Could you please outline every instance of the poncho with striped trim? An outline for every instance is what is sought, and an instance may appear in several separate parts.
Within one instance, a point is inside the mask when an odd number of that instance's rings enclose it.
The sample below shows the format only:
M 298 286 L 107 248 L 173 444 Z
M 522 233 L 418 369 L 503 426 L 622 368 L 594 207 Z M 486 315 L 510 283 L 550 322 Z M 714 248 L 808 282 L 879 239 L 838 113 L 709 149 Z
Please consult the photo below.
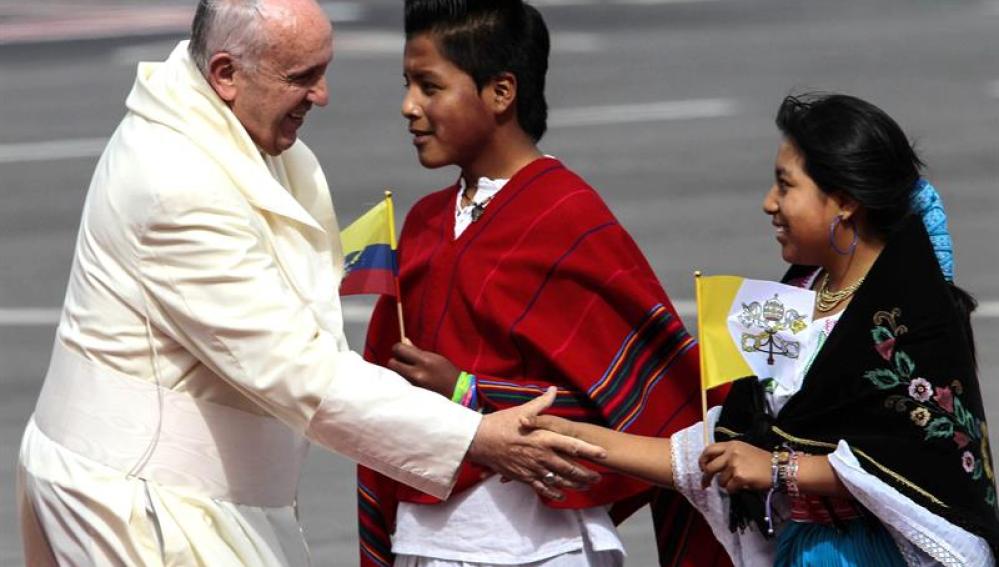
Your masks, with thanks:
M 551 413 L 567 418 L 592 422 L 637 434 L 664 436 L 699 420 L 697 348 L 640 250 L 591 187 L 555 159 L 541 157 L 518 172 L 488 206 L 480 220 L 470 225 L 456 240 L 453 235 L 455 185 L 422 198 L 408 214 L 400 239 L 399 257 L 406 332 L 416 346 L 440 353 L 478 378 L 478 405 L 486 412 L 511 407 L 540 395 L 550 384 L 559 388 Z M 654 492 L 648 484 L 603 470 L 603 481 L 587 492 L 570 492 L 564 502 L 545 502 L 554 507 L 586 508 L 619 502 L 624 516 L 655 497 L 659 509 L 657 523 L 665 528 L 660 541 L 664 565 L 711 565 L 724 554 L 704 522 L 677 494 Z M 391 565 L 390 539 L 398 500 L 431 504 L 436 500 L 363 468 L 358 471 L 361 565 Z M 369 329 L 366 358 L 384 364 L 399 336 L 394 299 L 386 297 L 377 304 Z M 466 462 L 453 493 L 476 484 L 485 470 Z

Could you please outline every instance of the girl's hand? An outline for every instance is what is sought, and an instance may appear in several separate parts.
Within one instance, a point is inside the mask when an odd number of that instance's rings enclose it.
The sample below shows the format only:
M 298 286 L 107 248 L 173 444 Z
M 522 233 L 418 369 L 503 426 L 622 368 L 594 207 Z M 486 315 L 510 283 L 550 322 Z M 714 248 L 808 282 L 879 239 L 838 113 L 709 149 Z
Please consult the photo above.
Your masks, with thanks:
M 720 487 L 730 493 L 742 490 L 764 491 L 770 489 L 772 482 L 771 453 L 740 441 L 732 441 L 712 444 L 706 447 L 699 459 L 699 466 L 703 473 L 702 480 L 702 488 L 707 488 L 716 474 Z
M 559 417 L 550 415 L 534 415 L 521 417 L 521 426 L 528 430 L 543 429 L 569 437 L 578 438 L 579 436 L 576 430 L 576 423 L 572 421 Z

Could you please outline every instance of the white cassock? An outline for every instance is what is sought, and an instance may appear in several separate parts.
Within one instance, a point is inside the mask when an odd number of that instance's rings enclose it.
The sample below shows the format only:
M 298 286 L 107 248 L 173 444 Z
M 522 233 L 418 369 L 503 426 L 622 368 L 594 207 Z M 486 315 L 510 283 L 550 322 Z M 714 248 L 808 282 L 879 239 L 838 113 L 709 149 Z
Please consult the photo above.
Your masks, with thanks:
M 18 473 L 22 532 L 28 565 L 307 565 L 309 556 L 294 510 L 297 482 L 308 439 L 428 493 L 446 498 L 481 416 L 363 360 L 346 345 L 337 290 L 343 269 L 339 233 L 324 175 L 314 155 L 301 141 L 278 157 L 263 156 L 237 120 L 192 64 L 183 41 L 164 63 L 141 63 L 125 116 L 98 163 L 85 204 L 64 307 L 45 384 L 22 443 Z

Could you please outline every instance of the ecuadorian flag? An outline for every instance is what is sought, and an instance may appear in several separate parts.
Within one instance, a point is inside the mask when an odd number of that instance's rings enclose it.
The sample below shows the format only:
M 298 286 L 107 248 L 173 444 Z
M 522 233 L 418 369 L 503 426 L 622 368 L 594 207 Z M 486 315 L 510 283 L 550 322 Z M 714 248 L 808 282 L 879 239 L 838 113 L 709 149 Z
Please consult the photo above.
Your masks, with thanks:
M 792 375 L 796 365 L 802 364 L 799 355 L 805 343 L 812 317 L 815 293 L 810 290 L 769 281 L 754 280 L 728 275 L 696 277 L 702 389 L 706 390 L 748 376 L 756 376 L 763 381 L 770 378 L 781 380 Z
M 397 295 L 396 278 L 398 271 L 396 259 L 396 248 L 394 222 L 394 214 L 390 192 L 384 199 L 341 232 L 341 238 L 345 259 L 345 271 L 340 290 L 340 295 L 373 294 Z

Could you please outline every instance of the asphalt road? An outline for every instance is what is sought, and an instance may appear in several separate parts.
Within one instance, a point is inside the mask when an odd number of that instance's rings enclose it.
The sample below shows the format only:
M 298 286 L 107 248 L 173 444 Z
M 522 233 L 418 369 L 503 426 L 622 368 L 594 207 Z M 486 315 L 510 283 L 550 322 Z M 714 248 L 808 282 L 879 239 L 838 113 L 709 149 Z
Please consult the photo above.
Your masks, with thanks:
M 685 307 L 693 296 L 692 269 L 773 279 L 784 271 L 768 220 L 760 211 L 778 141 L 772 116 L 787 92 L 818 89 L 853 93 L 884 107 L 914 137 L 947 204 L 956 245 L 957 281 L 983 301 L 982 312 L 975 320 L 983 387 L 992 424 L 999 418 L 999 283 L 998 224 L 999 133 L 999 2 L 975 0 L 839 0 L 550 0 L 539 3 L 554 37 L 548 92 L 553 121 L 541 149 L 562 159 L 598 187 L 625 226 L 633 233 L 673 297 Z M 13 469 L 21 431 L 30 413 L 46 367 L 57 311 L 63 295 L 82 202 L 99 149 L 120 119 L 137 60 L 163 59 L 180 36 L 170 30 L 146 33 L 137 28 L 103 39 L 0 43 L 0 565 L 21 565 L 13 497 Z M 312 113 L 302 135 L 324 163 L 340 219 L 354 219 L 388 187 L 395 190 L 400 210 L 405 210 L 416 198 L 453 180 L 456 170 L 424 171 L 416 162 L 399 110 L 401 95 L 401 9 L 395 0 L 358 3 L 328 3 L 338 22 L 329 108 Z M 314 449 L 301 482 L 302 514 L 317 566 L 356 564 L 353 467 L 347 460 Z M 644 511 L 622 527 L 633 566 L 654 565 L 651 527 Z M 363 339 L 366 299 L 350 301 L 349 337 L 358 348 Z

